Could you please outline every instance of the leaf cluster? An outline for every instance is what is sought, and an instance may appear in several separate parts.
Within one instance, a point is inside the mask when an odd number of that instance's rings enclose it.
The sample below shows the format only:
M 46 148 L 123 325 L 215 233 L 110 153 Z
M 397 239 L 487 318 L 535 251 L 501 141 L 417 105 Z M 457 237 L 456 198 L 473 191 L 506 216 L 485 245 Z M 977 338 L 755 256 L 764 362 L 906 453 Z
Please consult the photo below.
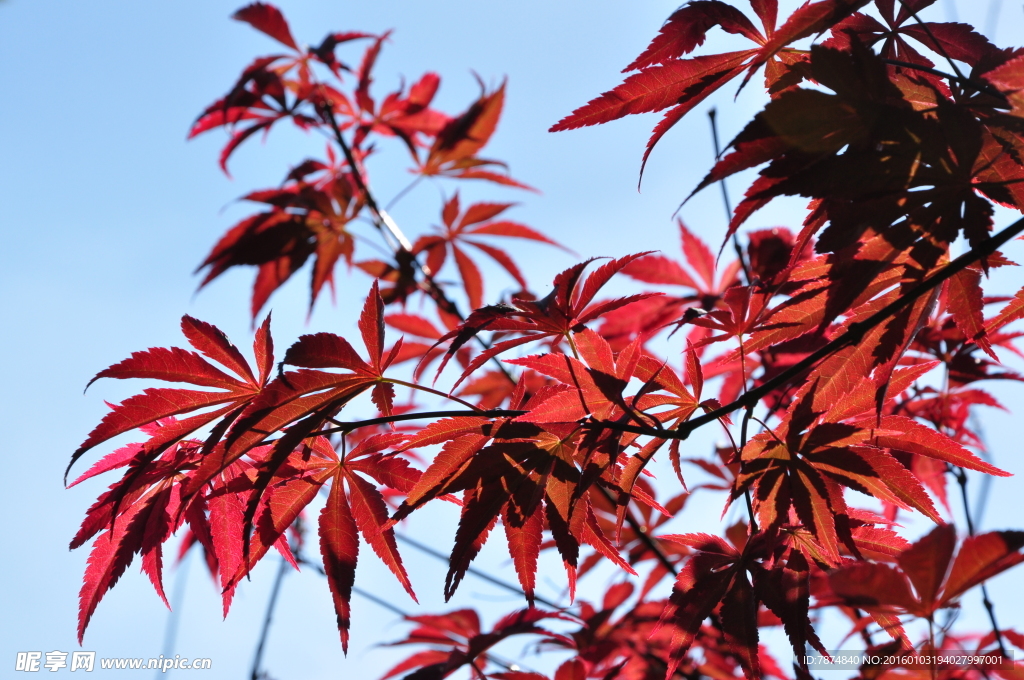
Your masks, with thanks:
M 269 314 L 255 333 L 252 364 L 215 326 L 184 316 L 181 329 L 190 347 L 151 348 L 99 372 L 95 377 L 183 383 L 189 387 L 150 387 L 114 406 L 71 457 L 72 464 L 96 446 L 138 429 L 146 438 L 105 455 L 73 484 L 108 471 L 123 474 L 90 508 L 71 548 L 93 542 L 81 595 L 79 632 L 136 555 L 162 598 L 162 545 L 187 524 L 185 547 L 200 546 L 229 606 L 238 584 L 273 547 L 298 568 L 310 508 L 342 645 L 347 650 L 360 545 L 369 546 L 415 600 L 397 540 L 399 523 L 437 501 L 460 508 L 443 594 L 450 600 L 488 539 L 501 533 L 526 605 L 487 628 L 473 609 L 406 617 L 415 629 L 397 645 L 425 645 L 385 676 L 428 680 L 466 671 L 478 679 L 543 680 L 547 677 L 501 661 L 491 648 L 513 636 L 527 636 L 544 649 L 572 652 L 553 680 L 789 676 L 759 641 L 761 628 L 782 625 L 806 679 L 806 648 L 828 654 L 815 627 L 815 610 L 835 608 L 872 650 L 967 650 L 967 637 L 933 626 L 970 589 L 1024 561 L 1024 532 L 975 533 L 970 520 L 958 551 L 947 482 L 973 475 L 1008 476 L 990 458 L 971 417 L 980 406 L 1003 408 L 987 389 L 987 380 L 1023 380 L 1003 359 L 1020 352 L 1013 323 L 1024 317 L 1024 289 L 1009 297 L 985 293 L 991 269 L 1016 266 L 1008 252 L 1024 219 L 993 233 L 995 204 L 1024 211 L 1024 54 L 992 45 L 967 25 L 920 21 L 928 0 L 816 0 L 780 21 L 775 0 L 750 0 L 750 12 L 718 0 L 692 0 L 673 13 L 619 85 L 565 117 L 552 131 L 601 124 L 635 113 L 664 111 L 643 155 L 700 102 L 731 81 L 744 88 L 761 69 L 768 103 L 734 138 L 694 193 L 745 170 L 759 167 L 722 240 L 735 239 L 737 259 L 724 258 L 680 220 L 681 260 L 651 251 L 579 262 L 554 276 L 549 295 L 537 296 L 511 256 L 491 239 L 517 239 L 559 246 L 546 235 L 504 216 L 512 202 L 463 202 L 457 190 L 442 201 L 440 224 L 409 240 L 371 191 L 366 162 L 386 137 L 402 143 L 416 181 L 485 181 L 502 188 L 527 188 L 481 153 L 497 128 L 505 89 L 487 90 L 456 116 L 431 108 L 441 79 L 433 72 L 380 98 L 372 93 L 373 69 L 389 34 L 331 33 L 317 47 L 299 47 L 279 9 L 255 2 L 235 14 L 287 49 L 252 62 L 229 92 L 199 115 L 190 135 L 227 130 L 221 165 L 250 137 L 286 121 L 327 136 L 326 157 L 300 162 L 279 187 L 246 194 L 261 210 L 232 227 L 203 261 L 204 285 L 237 265 L 257 268 L 250 311 L 255 320 L 273 292 L 312 258 L 311 306 L 342 260 L 374 278 L 358 321 L 360 348 L 333 332 L 305 334 L 288 347 L 276 370 Z M 747 513 L 719 534 L 666 531 L 698 491 Z M 762 207 L 781 195 L 810 200 L 802 225 L 739 231 Z M 564 564 L 568 601 L 564 608 L 538 608 L 538 564 L 545 550 Z M 577 583 L 602 563 L 618 574 L 600 604 L 575 599 Z M 502 299 L 488 298 L 481 269 L 469 253 L 483 253 L 520 288 Z M 744 51 L 692 56 L 715 26 L 751 41 Z M 972 649 L 1005 656 L 1021 634 L 994 626 Z M 369 222 L 384 246 L 382 259 L 356 260 L 359 221 Z M 913 545 L 900 533 L 899 517 L 915 512 L 937 525 Z M 951 678 L 1017 677 L 1011 665 L 941 670 Z M 726 443 L 703 453 L 686 441 L 694 429 L 719 426 Z M 613 278 L 622 275 L 651 289 L 604 298 Z M 648 466 L 663 454 L 676 476 L 658 484 Z M 358 42 L 367 45 L 357 66 L 336 53 Z M 928 638 L 915 640 L 914 620 L 928 622 Z M 444 401 L 445 411 L 425 410 L 424 399 Z M 955 259 L 951 251 L 962 238 L 968 251 Z M 862 678 L 894 670 L 864 668 Z

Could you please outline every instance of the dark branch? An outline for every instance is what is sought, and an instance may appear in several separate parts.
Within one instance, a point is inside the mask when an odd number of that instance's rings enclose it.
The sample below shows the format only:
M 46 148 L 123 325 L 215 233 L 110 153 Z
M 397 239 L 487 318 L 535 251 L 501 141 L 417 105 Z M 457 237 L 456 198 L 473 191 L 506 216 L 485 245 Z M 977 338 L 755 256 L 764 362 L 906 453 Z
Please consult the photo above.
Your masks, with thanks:
M 675 565 L 668 557 L 654 538 L 647 533 L 646 528 L 641 525 L 635 517 L 627 505 L 625 511 L 625 519 L 639 539 L 656 557 L 661 564 L 674 576 L 678 576 L 678 571 Z M 608 490 L 602 486 L 597 485 L 598 490 L 609 503 L 614 510 L 617 506 L 617 503 Z
M 744 490 L 744 494 L 746 507 L 750 524 L 751 535 L 758 533 L 758 526 L 752 504 L 752 500 L 749 485 Z M 753 405 L 746 408 L 742 421 L 741 428 L 741 447 L 738 455 L 742 456 L 742 452 L 745 448 L 747 443 L 748 425 L 753 413 Z
M 886 321 L 953 276 L 975 262 L 992 254 L 1001 246 L 1024 231 L 1024 217 L 1005 228 L 997 234 L 963 254 L 880 310 L 863 321 L 852 324 L 845 332 L 802 360 L 756 388 L 750 390 L 734 401 L 698 417 L 679 424 L 674 430 L 665 430 L 594 420 L 588 421 L 587 426 L 621 430 L 660 438 L 686 440 L 693 431 L 743 408 L 754 405 L 773 391 L 783 386 L 840 350 L 857 344 L 867 332 Z

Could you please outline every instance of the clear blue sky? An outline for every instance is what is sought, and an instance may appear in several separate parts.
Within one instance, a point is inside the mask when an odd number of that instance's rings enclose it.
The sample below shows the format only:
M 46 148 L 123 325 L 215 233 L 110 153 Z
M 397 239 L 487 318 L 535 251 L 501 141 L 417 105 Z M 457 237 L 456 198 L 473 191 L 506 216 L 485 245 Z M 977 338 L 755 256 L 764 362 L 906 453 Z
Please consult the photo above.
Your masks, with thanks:
M 251 143 L 234 157 L 230 181 L 216 168 L 217 134 L 186 144 L 185 133 L 198 112 L 226 90 L 249 59 L 277 49 L 267 37 L 227 18 L 240 4 L 215 0 L 162 3 L 5 0 L 0 5 L 0 216 L 5 258 L 0 273 L 1 428 L 4 470 L 0 509 L 6 530 L 0 573 L 0 667 L 10 672 L 17 651 L 74 651 L 77 596 L 87 552 L 65 549 L 85 510 L 110 479 L 64 491 L 61 479 L 68 457 L 105 411 L 103 400 L 119 401 L 140 386 L 106 381 L 80 394 L 92 374 L 140 349 L 181 343 L 177 322 L 184 312 L 220 325 L 240 346 L 249 342 L 248 295 L 251 273 L 230 274 L 196 296 L 193 271 L 217 237 L 245 212 L 233 199 L 251 189 L 275 186 L 290 165 L 321 149 L 321 141 L 295 133 L 275 134 L 267 144 Z M 712 154 L 705 113 L 709 105 L 718 106 L 723 138 L 733 136 L 763 100 L 755 88 L 724 92 L 664 139 L 648 165 L 642 194 L 635 191 L 639 162 L 654 116 L 633 117 L 610 125 L 554 135 L 545 130 L 560 117 L 620 81 L 619 70 L 644 48 L 675 2 L 549 1 L 433 3 L 385 0 L 369 3 L 281 2 L 299 42 L 317 43 L 328 30 L 396 30 L 377 68 L 378 93 L 431 69 L 443 75 L 440 106 L 459 112 L 478 92 L 471 70 L 492 84 L 509 77 L 506 113 L 487 155 L 508 161 L 514 176 L 543 190 L 540 196 L 482 186 L 461 189 L 468 200 L 521 200 L 511 216 L 553 236 L 585 257 L 651 249 L 678 250 L 671 213 L 708 169 Z M 393 614 L 356 598 L 352 652 L 342 658 L 326 586 L 316 575 L 289 575 L 267 652 L 267 667 L 276 678 L 379 677 L 396 657 L 373 646 L 403 633 Z M 277 559 L 270 558 L 239 591 L 232 614 L 222 623 L 216 590 L 196 562 L 190 570 L 175 654 L 214 658 L 216 678 L 245 678 Z M 98 609 L 82 647 L 104 656 L 151 657 L 162 652 L 166 611 L 134 564 Z M 307 279 L 303 272 L 271 301 L 279 347 L 308 330 L 353 331 L 355 307 L 370 284 L 365 277 L 339 278 L 339 303 L 324 299 L 306 325 Z M 393 212 L 408 233 L 417 235 L 439 219 L 438 192 L 426 183 Z M 688 203 L 681 216 L 716 246 L 725 223 L 717 193 L 708 191 Z M 566 254 L 527 245 L 514 251 L 538 291 L 573 260 Z M 404 550 L 425 611 L 441 611 L 442 565 Z M 985 421 L 998 465 L 1021 474 L 1013 417 L 996 414 Z M 1019 480 L 996 482 L 984 526 L 1021 525 Z M 414 606 L 374 558 L 363 559 L 356 583 L 411 611 Z M 515 606 L 504 593 L 469 579 L 451 607 L 476 603 L 492 614 Z M 958 9 L 959 17 L 986 26 L 987 3 L 948 0 L 932 9 L 939 19 Z M 1005 624 L 1020 623 L 1021 596 L 1006 578 L 994 585 Z M 379 195 L 389 197 L 409 179 L 382 157 L 372 178 Z M 781 203 L 758 215 L 753 226 L 794 225 L 800 220 L 799 203 Z M 1001 8 L 998 44 L 1021 44 L 1019 6 Z M 409 526 L 445 551 L 454 532 L 431 532 L 448 509 Z M 512 577 L 498 540 L 482 562 Z M 559 568 L 542 586 L 551 595 L 559 594 L 563 577 Z M 1010 406 L 1023 403 L 1013 387 L 999 393 Z M 705 521 L 687 519 L 675 529 L 690 531 Z M 605 583 L 599 575 L 583 591 L 599 592 Z M 1017 244 L 1009 257 L 1024 260 Z M 728 44 L 716 35 L 711 47 Z

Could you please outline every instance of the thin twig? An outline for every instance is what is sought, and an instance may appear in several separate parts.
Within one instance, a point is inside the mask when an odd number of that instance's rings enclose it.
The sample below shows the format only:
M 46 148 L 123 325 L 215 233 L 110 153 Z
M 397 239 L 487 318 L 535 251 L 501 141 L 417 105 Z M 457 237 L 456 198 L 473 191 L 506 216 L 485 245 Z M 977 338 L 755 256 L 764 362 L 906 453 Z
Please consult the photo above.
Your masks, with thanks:
M 412 619 L 412 615 L 382 598 L 356 586 L 352 586 L 352 592 L 405 619 Z M 509 671 L 523 669 L 519 664 L 508 661 L 489 652 L 480 655 L 485 659 Z M 301 565 L 310 567 L 319 574 L 326 577 L 326 572 L 321 565 L 310 561 L 300 556 L 296 556 L 297 562 Z
M 1002 0 L 989 0 L 989 5 L 986 17 L 984 34 L 990 41 L 995 42 L 995 36 L 998 25 L 998 21 L 1001 8 L 1001 4 Z
M 491 575 L 469 565 L 466 572 L 508 591 L 525 596 L 525 591 L 520 587 Z M 422 552 L 450 565 L 450 557 L 405 535 L 395 532 L 395 537 L 399 540 Z M 533 600 L 552 608 L 557 609 L 563 608 L 562 606 L 535 594 Z
M 174 656 L 173 650 L 175 646 L 181 615 L 181 610 L 186 587 L 190 562 L 190 556 L 193 551 L 189 549 L 178 564 L 177 567 L 170 609 L 165 629 L 162 658 L 170 658 Z M 157 673 L 157 680 L 163 677 L 164 670 L 159 669 Z
M 391 199 L 385 207 L 385 210 L 391 210 L 394 205 L 402 198 L 410 192 L 422 179 L 424 175 L 417 175 L 413 181 L 401 190 L 393 197 Z
M 986 584 L 982 582 L 981 587 L 983 605 L 986 610 L 1002 657 L 1007 659 L 1007 652 L 1001 631 L 998 626 L 994 610 L 994 606 L 989 597 Z M 966 472 L 963 468 L 955 467 L 954 472 L 960 488 L 964 514 L 966 519 L 969 535 L 975 536 L 975 526 L 972 519 L 967 490 L 967 477 Z
M 732 236 L 732 243 L 738 259 L 743 270 L 746 282 L 748 285 L 752 282 L 751 271 L 745 258 L 737 233 L 734 232 Z M 720 159 L 721 153 L 716 118 L 716 109 L 712 107 L 708 112 L 710 123 L 716 163 Z M 724 177 L 719 180 L 724 208 L 726 213 L 727 226 L 732 223 L 733 213 L 727 190 L 725 178 Z
M 258 680 L 262 658 L 269 631 L 281 586 L 283 580 L 289 566 L 287 561 L 282 556 L 278 571 L 272 589 L 261 631 L 259 639 L 254 655 L 251 674 L 251 680 Z
M 357 586 L 353 586 L 352 591 L 362 597 L 395 614 L 404 618 L 408 618 L 409 614 L 391 603 Z M 326 575 L 322 567 L 318 567 L 321 574 Z
M 678 571 L 675 565 L 668 557 L 661 547 L 656 541 L 637 520 L 628 506 L 628 500 L 625 510 L 625 519 L 639 539 L 656 557 L 663 567 L 669 571 L 674 576 L 678 575 Z M 611 495 L 609 491 L 602 486 L 596 485 L 599 491 L 609 503 L 612 508 L 616 509 L 616 501 Z
M 981 488 L 976 497 L 972 515 L 977 528 L 980 529 L 984 522 L 984 518 L 990 496 L 990 489 L 993 477 L 989 475 L 984 475 L 981 480 Z M 980 457 L 987 462 L 992 463 L 992 458 L 988 450 L 988 446 L 983 426 L 975 411 L 970 414 L 970 425 L 981 446 L 979 452 Z

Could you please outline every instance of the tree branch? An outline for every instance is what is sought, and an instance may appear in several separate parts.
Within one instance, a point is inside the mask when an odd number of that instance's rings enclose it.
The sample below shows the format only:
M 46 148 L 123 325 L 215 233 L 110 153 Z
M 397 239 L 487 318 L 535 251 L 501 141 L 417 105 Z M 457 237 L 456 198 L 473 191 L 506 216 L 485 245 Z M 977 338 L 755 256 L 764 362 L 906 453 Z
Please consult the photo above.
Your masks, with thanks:
M 924 295 L 932 291 L 942 283 L 975 262 L 990 255 L 1011 239 L 1024 231 L 1024 217 L 955 259 L 889 304 L 863 321 L 852 323 L 846 331 L 802 360 L 728 404 L 678 425 L 674 430 L 665 430 L 593 420 L 588 422 L 588 426 L 615 429 L 667 439 L 685 440 L 695 430 L 743 408 L 754 405 L 773 391 L 781 387 L 841 349 L 856 345 L 867 332 L 889 319 Z
M 421 263 L 412 251 L 413 247 L 411 243 L 385 209 L 380 207 L 362 175 L 352 150 L 345 139 L 334 115 L 333 109 L 329 102 L 321 107 L 322 116 L 331 128 L 335 140 L 341 149 L 352 171 L 352 176 L 374 217 L 373 221 L 378 230 L 391 235 L 398 244 L 396 256 L 399 260 L 406 259 L 416 267 L 422 276 L 425 284 L 422 289 L 445 311 L 464 321 L 464 317 L 456 305 L 436 282 L 431 271 Z M 512 383 L 516 382 L 505 366 L 495 357 L 493 361 L 501 373 Z M 475 336 L 478 342 L 487 350 L 491 347 L 481 338 Z

